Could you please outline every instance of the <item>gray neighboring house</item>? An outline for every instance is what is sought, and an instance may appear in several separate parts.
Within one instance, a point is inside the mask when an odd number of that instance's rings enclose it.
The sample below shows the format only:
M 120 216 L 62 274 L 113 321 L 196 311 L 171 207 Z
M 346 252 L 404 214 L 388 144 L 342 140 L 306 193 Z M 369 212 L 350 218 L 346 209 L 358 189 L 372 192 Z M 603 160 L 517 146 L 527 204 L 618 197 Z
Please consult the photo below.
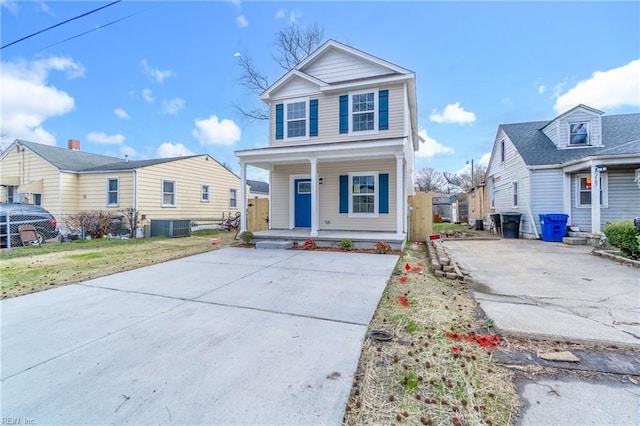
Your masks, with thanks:
M 520 235 L 525 238 L 539 238 L 541 234 L 539 214 L 562 213 L 569 215 L 568 224 L 580 227 L 581 231 L 598 234 L 606 223 L 640 216 L 640 113 L 607 116 L 601 111 L 581 104 L 551 120 L 499 125 L 486 175 L 488 213 L 516 212 L 521 214 Z
M 251 180 L 247 179 L 247 183 L 250 189 L 249 192 L 249 197 L 268 198 L 269 196 L 269 183 L 255 180 Z

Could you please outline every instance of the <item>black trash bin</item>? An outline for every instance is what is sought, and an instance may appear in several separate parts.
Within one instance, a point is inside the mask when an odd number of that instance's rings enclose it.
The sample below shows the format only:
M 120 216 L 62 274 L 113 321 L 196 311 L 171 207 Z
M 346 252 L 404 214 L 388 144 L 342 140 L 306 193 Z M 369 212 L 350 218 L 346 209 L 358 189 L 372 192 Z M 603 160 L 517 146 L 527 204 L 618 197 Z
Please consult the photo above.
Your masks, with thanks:
M 521 213 L 509 213 L 501 213 L 502 223 L 502 228 L 503 238 L 512 238 L 516 239 L 519 238 L 519 230 L 521 218 Z
M 484 223 L 482 219 L 476 219 L 475 222 L 475 230 L 484 230 Z

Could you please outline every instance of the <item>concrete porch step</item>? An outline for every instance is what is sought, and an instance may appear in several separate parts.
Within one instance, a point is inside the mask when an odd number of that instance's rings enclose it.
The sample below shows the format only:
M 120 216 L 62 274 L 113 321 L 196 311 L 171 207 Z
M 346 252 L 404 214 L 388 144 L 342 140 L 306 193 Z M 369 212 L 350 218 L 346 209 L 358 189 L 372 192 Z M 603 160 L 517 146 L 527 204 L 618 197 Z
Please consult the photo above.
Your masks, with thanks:
M 587 238 L 583 237 L 563 237 L 563 242 L 564 244 L 573 245 L 587 245 Z
M 290 248 L 294 245 L 292 241 L 276 240 L 259 240 L 255 242 L 256 249 L 274 249 L 285 250 Z

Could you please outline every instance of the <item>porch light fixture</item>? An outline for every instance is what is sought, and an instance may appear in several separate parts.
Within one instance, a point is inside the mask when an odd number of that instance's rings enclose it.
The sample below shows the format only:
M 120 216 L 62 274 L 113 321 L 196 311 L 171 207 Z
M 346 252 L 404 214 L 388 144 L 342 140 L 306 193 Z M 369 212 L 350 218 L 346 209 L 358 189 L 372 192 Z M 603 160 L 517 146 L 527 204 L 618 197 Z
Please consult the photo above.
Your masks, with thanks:
M 321 184 L 323 184 L 324 180 L 324 177 L 319 177 L 318 179 L 318 183 Z

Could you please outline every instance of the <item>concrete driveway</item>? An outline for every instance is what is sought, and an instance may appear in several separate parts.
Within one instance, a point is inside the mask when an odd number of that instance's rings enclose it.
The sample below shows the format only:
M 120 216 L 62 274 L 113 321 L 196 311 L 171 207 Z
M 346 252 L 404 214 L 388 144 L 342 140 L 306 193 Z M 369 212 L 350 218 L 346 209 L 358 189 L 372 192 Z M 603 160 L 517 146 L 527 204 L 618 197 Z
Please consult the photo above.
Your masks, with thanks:
M 2 325 L 1 416 L 39 424 L 340 424 L 367 329 L 398 256 L 229 248 L 0 302 Z
M 624 345 L 640 347 L 640 270 L 591 255 L 592 247 L 567 245 L 536 240 L 502 239 L 487 241 L 446 241 L 445 245 L 461 268 L 468 272 L 474 297 L 485 312 L 504 333 L 519 336 L 555 340 L 567 340 L 582 343 Z

